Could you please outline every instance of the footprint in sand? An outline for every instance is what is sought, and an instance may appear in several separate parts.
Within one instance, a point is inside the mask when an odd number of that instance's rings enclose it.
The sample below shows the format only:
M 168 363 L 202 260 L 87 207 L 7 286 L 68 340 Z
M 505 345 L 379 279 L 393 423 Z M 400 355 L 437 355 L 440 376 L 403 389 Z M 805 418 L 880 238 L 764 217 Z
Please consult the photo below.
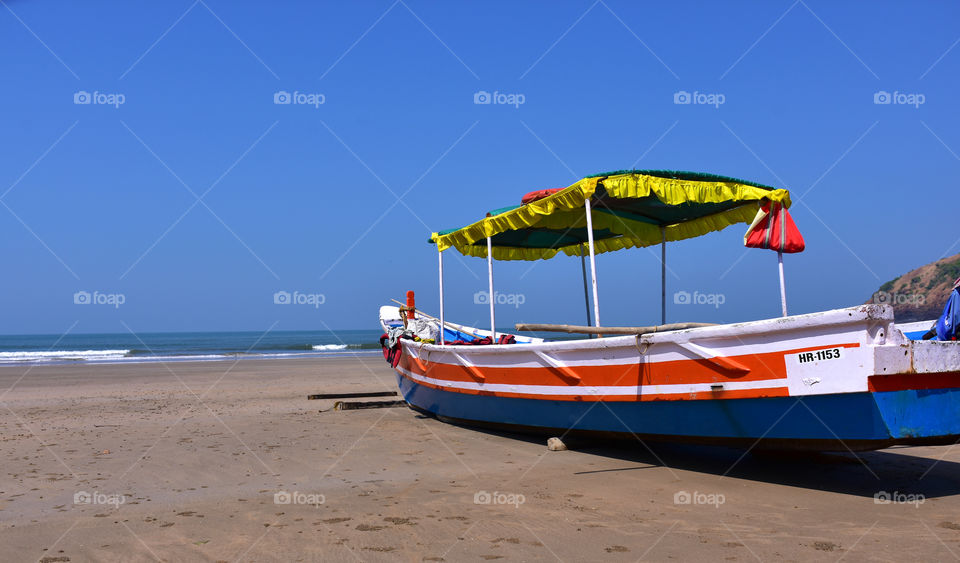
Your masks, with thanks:
M 333 517 L 335 518 L 330 518 L 322 520 L 323 523 L 330 524 L 334 524 L 348 521 L 352 519 L 351 517 Z
M 622 553 L 631 551 L 627 547 L 618 545 L 613 546 L 607 547 L 606 546 L 605 551 L 609 553 Z
M 413 522 L 411 518 L 391 517 L 385 517 L 384 520 L 391 523 L 395 525 L 417 525 L 417 523 Z

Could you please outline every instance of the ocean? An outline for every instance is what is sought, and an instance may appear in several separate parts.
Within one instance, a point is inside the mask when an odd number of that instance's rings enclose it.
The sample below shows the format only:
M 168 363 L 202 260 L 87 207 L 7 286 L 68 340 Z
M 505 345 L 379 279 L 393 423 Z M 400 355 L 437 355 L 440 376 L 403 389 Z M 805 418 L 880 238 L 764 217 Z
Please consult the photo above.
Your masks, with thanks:
M 340 331 L 281 331 L 265 333 L 255 332 L 196 332 L 89 334 L 45 335 L 14 335 L 0 336 L 0 365 L 64 364 L 69 363 L 100 363 L 178 361 L 209 361 L 243 359 L 321 357 L 380 354 L 379 338 L 382 331 L 368 330 L 344 330 Z

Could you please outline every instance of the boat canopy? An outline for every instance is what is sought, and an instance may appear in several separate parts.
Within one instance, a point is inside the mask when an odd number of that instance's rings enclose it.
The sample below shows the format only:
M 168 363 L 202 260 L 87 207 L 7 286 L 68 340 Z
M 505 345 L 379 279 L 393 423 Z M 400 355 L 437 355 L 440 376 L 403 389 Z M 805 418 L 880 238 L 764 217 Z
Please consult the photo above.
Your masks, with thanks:
M 487 257 L 487 237 L 492 244 L 493 258 L 499 260 L 534 260 L 554 258 L 559 251 L 570 256 L 583 256 L 589 252 L 585 201 L 589 199 L 592 215 L 594 250 L 598 253 L 652 245 L 698 237 L 737 224 L 750 224 L 757 215 L 759 204 L 764 200 L 790 207 L 789 191 L 733 178 L 701 173 L 654 170 L 623 170 L 586 177 L 551 195 L 526 204 L 502 208 L 488 213 L 487 217 L 465 227 L 431 234 L 430 242 L 437 244 L 440 251 L 453 247 L 465 256 Z

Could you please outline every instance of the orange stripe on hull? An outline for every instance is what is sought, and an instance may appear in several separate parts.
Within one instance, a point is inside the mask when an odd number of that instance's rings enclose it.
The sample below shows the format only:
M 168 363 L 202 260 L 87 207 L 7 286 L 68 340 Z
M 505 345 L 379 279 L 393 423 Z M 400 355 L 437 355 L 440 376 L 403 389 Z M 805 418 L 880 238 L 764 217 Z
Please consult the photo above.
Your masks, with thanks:
M 700 384 L 720 383 L 728 381 L 746 382 L 785 379 L 787 375 L 784 359 L 787 355 L 828 348 L 857 348 L 859 344 L 848 344 L 820 345 L 815 347 L 769 353 L 734 356 L 727 358 L 749 369 L 748 373 L 738 376 L 708 360 L 694 359 L 646 363 L 579 366 L 569 366 L 564 369 L 582 378 L 578 385 L 589 386 Z M 485 366 L 473 368 L 485 375 L 484 383 L 518 385 L 573 385 L 569 376 L 552 367 L 492 367 Z M 476 378 L 466 366 L 423 361 L 404 353 L 400 365 L 412 373 L 436 379 L 454 382 L 476 382 Z

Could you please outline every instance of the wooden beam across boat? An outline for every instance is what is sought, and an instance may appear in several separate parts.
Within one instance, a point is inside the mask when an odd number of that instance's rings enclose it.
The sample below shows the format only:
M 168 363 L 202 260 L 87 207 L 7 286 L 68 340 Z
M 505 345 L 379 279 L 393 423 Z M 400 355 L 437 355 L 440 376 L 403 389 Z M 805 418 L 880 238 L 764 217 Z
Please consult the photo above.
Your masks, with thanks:
M 685 323 L 675 323 L 656 326 L 636 327 L 600 327 L 562 324 L 550 324 L 516 323 L 515 330 L 522 332 L 559 332 L 579 334 L 622 335 L 640 335 L 653 333 L 674 331 L 705 327 L 716 326 L 712 323 L 704 323 L 689 322 Z

